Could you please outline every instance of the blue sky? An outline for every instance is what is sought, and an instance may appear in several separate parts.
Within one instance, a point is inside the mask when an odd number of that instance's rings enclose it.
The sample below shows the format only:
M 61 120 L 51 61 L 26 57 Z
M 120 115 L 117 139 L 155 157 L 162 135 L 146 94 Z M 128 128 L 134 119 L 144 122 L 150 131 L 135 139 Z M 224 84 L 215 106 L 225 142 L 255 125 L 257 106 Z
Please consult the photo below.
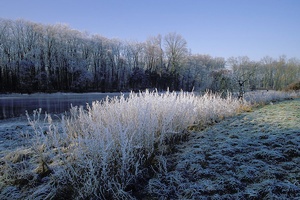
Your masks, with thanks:
M 149 36 L 164 35 L 171 32 L 175 32 L 182 35 L 186 40 L 193 54 L 207 54 L 227 58 L 231 56 L 247 56 L 251 59 L 258 60 L 266 56 L 277 58 L 281 55 L 285 55 L 289 58 L 294 57 L 300 58 L 300 0 L 0 0 L 0 17 L 7 19 L 21 19 L 47 24 L 64 23 L 75 29 L 101 35 L 108 38 L 117 38 L 125 40 L 145 41 Z

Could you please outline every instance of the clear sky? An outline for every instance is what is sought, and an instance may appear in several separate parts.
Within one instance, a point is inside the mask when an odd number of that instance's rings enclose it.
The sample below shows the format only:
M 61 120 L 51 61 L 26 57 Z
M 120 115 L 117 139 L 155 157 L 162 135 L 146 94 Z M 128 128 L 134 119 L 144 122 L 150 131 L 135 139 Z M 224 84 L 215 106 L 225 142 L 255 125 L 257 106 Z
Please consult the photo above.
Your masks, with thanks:
M 247 56 L 255 61 L 267 55 L 277 59 L 280 55 L 285 55 L 289 58 L 294 57 L 300 58 L 300 0 L 0 0 L 0 17 L 7 19 L 22 19 L 47 24 L 64 23 L 75 29 L 101 35 L 108 38 L 117 38 L 125 40 L 145 41 L 149 36 L 164 35 L 171 32 L 175 32 L 182 35 L 186 40 L 193 54 L 207 54 L 227 58 L 231 56 Z

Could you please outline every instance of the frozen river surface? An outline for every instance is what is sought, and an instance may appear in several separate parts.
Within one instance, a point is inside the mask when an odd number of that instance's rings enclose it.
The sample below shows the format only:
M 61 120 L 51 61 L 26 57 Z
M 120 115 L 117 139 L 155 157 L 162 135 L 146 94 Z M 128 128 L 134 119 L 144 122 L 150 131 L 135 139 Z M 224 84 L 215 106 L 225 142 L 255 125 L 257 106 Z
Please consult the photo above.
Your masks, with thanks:
M 41 108 L 43 113 L 45 112 L 49 113 L 54 114 L 62 113 L 70 109 L 71 105 L 76 106 L 86 106 L 87 103 L 93 103 L 91 102 L 97 100 L 99 101 L 109 96 L 109 97 L 120 96 L 121 93 L 61 93 L 56 93 L 52 94 L 32 94 L 28 95 L 18 94 L 4 94 L 0 95 L 0 120 L 16 117 L 24 116 L 26 111 L 30 114 L 35 110 Z

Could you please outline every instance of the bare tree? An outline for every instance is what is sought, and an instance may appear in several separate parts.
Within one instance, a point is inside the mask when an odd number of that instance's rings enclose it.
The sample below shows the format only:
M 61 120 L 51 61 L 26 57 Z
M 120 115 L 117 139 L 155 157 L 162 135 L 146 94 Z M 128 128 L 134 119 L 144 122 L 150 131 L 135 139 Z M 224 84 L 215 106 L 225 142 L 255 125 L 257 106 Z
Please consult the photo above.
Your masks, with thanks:
M 164 38 L 164 42 L 165 52 L 167 59 L 167 68 L 171 71 L 176 71 L 182 66 L 183 62 L 185 62 L 186 57 L 188 54 L 187 43 L 185 39 L 179 34 L 175 33 L 168 33 Z
M 165 53 L 167 61 L 166 68 L 166 73 L 168 81 L 169 87 L 172 89 L 180 89 L 179 86 L 179 72 L 184 65 L 186 61 L 186 58 L 188 54 L 187 43 L 185 39 L 180 35 L 176 33 L 169 33 L 164 37 L 164 41 Z
M 245 93 L 245 89 L 246 85 L 251 90 L 255 89 L 255 81 L 252 80 L 254 80 L 257 67 L 257 63 L 249 60 L 251 59 L 245 56 L 243 57 L 239 57 L 235 58 L 233 57 L 229 58 L 227 62 L 231 67 L 233 72 L 232 77 L 234 81 L 237 84 L 239 93 L 238 92 L 238 97 L 239 99 L 243 99 Z
M 0 18 L 0 92 L 23 92 L 24 87 L 30 92 L 73 91 L 115 91 L 148 88 L 152 88 L 178 90 L 206 89 L 213 84 L 213 88 L 226 86 L 228 73 L 223 73 L 225 68 L 225 59 L 218 57 L 213 58 L 209 55 L 192 55 L 187 48 L 187 42 L 180 34 L 170 33 L 163 37 L 159 35 L 149 38 L 144 42 L 127 42 L 116 39 L 110 39 L 97 35 L 92 35 L 75 30 L 64 24 L 44 25 L 23 20 L 6 20 Z M 247 57 L 230 58 L 226 61 L 231 65 L 233 73 L 232 79 L 239 91 L 240 98 L 242 98 L 245 90 L 259 88 L 281 89 L 300 78 L 300 60 L 292 59 L 288 60 L 284 55 L 276 59 L 266 57 L 259 62 L 252 61 Z
M 144 53 L 145 57 L 146 70 L 153 71 L 159 71 L 162 67 L 163 63 L 163 59 L 164 53 L 162 47 L 162 39 L 161 35 L 159 35 L 157 36 L 148 38 L 145 43 L 145 50 L 144 48 L 145 54 Z

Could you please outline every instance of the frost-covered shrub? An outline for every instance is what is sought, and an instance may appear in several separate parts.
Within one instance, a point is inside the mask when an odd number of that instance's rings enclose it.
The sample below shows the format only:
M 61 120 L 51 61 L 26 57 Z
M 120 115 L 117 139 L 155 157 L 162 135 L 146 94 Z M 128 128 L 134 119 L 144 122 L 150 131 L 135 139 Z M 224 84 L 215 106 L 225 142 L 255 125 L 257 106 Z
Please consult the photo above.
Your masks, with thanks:
M 263 104 L 274 101 L 281 101 L 286 99 L 290 99 L 299 96 L 297 95 L 300 95 L 295 92 L 286 92 L 270 90 L 270 91 L 265 90 L 263 91 L 257 91 L 249 92 L 245 93 L 244 99 L 248 102 L 252 103 L 253 104 Z
M 164 164 L 160 155 L 168 152 L 171 146 L 187 134 L 186 128 L 196 124 L 205 125 L 219 120 L 227 116 L 234 115 L 240 108 L 243 103 L 231 97 L 222 98 L 218 95 L 207 93 L 202 96 L 198 96 L 192 93 L 180 92 L 171 92 L 161 93 L 147 91 L 143 93 L 131 93 L 127 99 L 124 95 L 112 99 L 108 98 L 100 102 L 94 102 L 86 107 L 72 107 L 69 115 L 62 118 L 60 122 L 53 122 L 51 115 L 46 115 L 47 123 L 40 123 L 36 120 L 29 120 L 35 131 L 34 150 L 36 157 L 35 173 L 38 173 L 42 181 L 37 183 L 38 189 L 32 194 L 32 198 L 54 198 L 71 196 L 71 198 L 84 199 L 88 198 L 105 199 L 128 199 L 133 198 L 131 192 L 138 189 L 137 181 L 142 180 L 151 167 L 162 168 Z

